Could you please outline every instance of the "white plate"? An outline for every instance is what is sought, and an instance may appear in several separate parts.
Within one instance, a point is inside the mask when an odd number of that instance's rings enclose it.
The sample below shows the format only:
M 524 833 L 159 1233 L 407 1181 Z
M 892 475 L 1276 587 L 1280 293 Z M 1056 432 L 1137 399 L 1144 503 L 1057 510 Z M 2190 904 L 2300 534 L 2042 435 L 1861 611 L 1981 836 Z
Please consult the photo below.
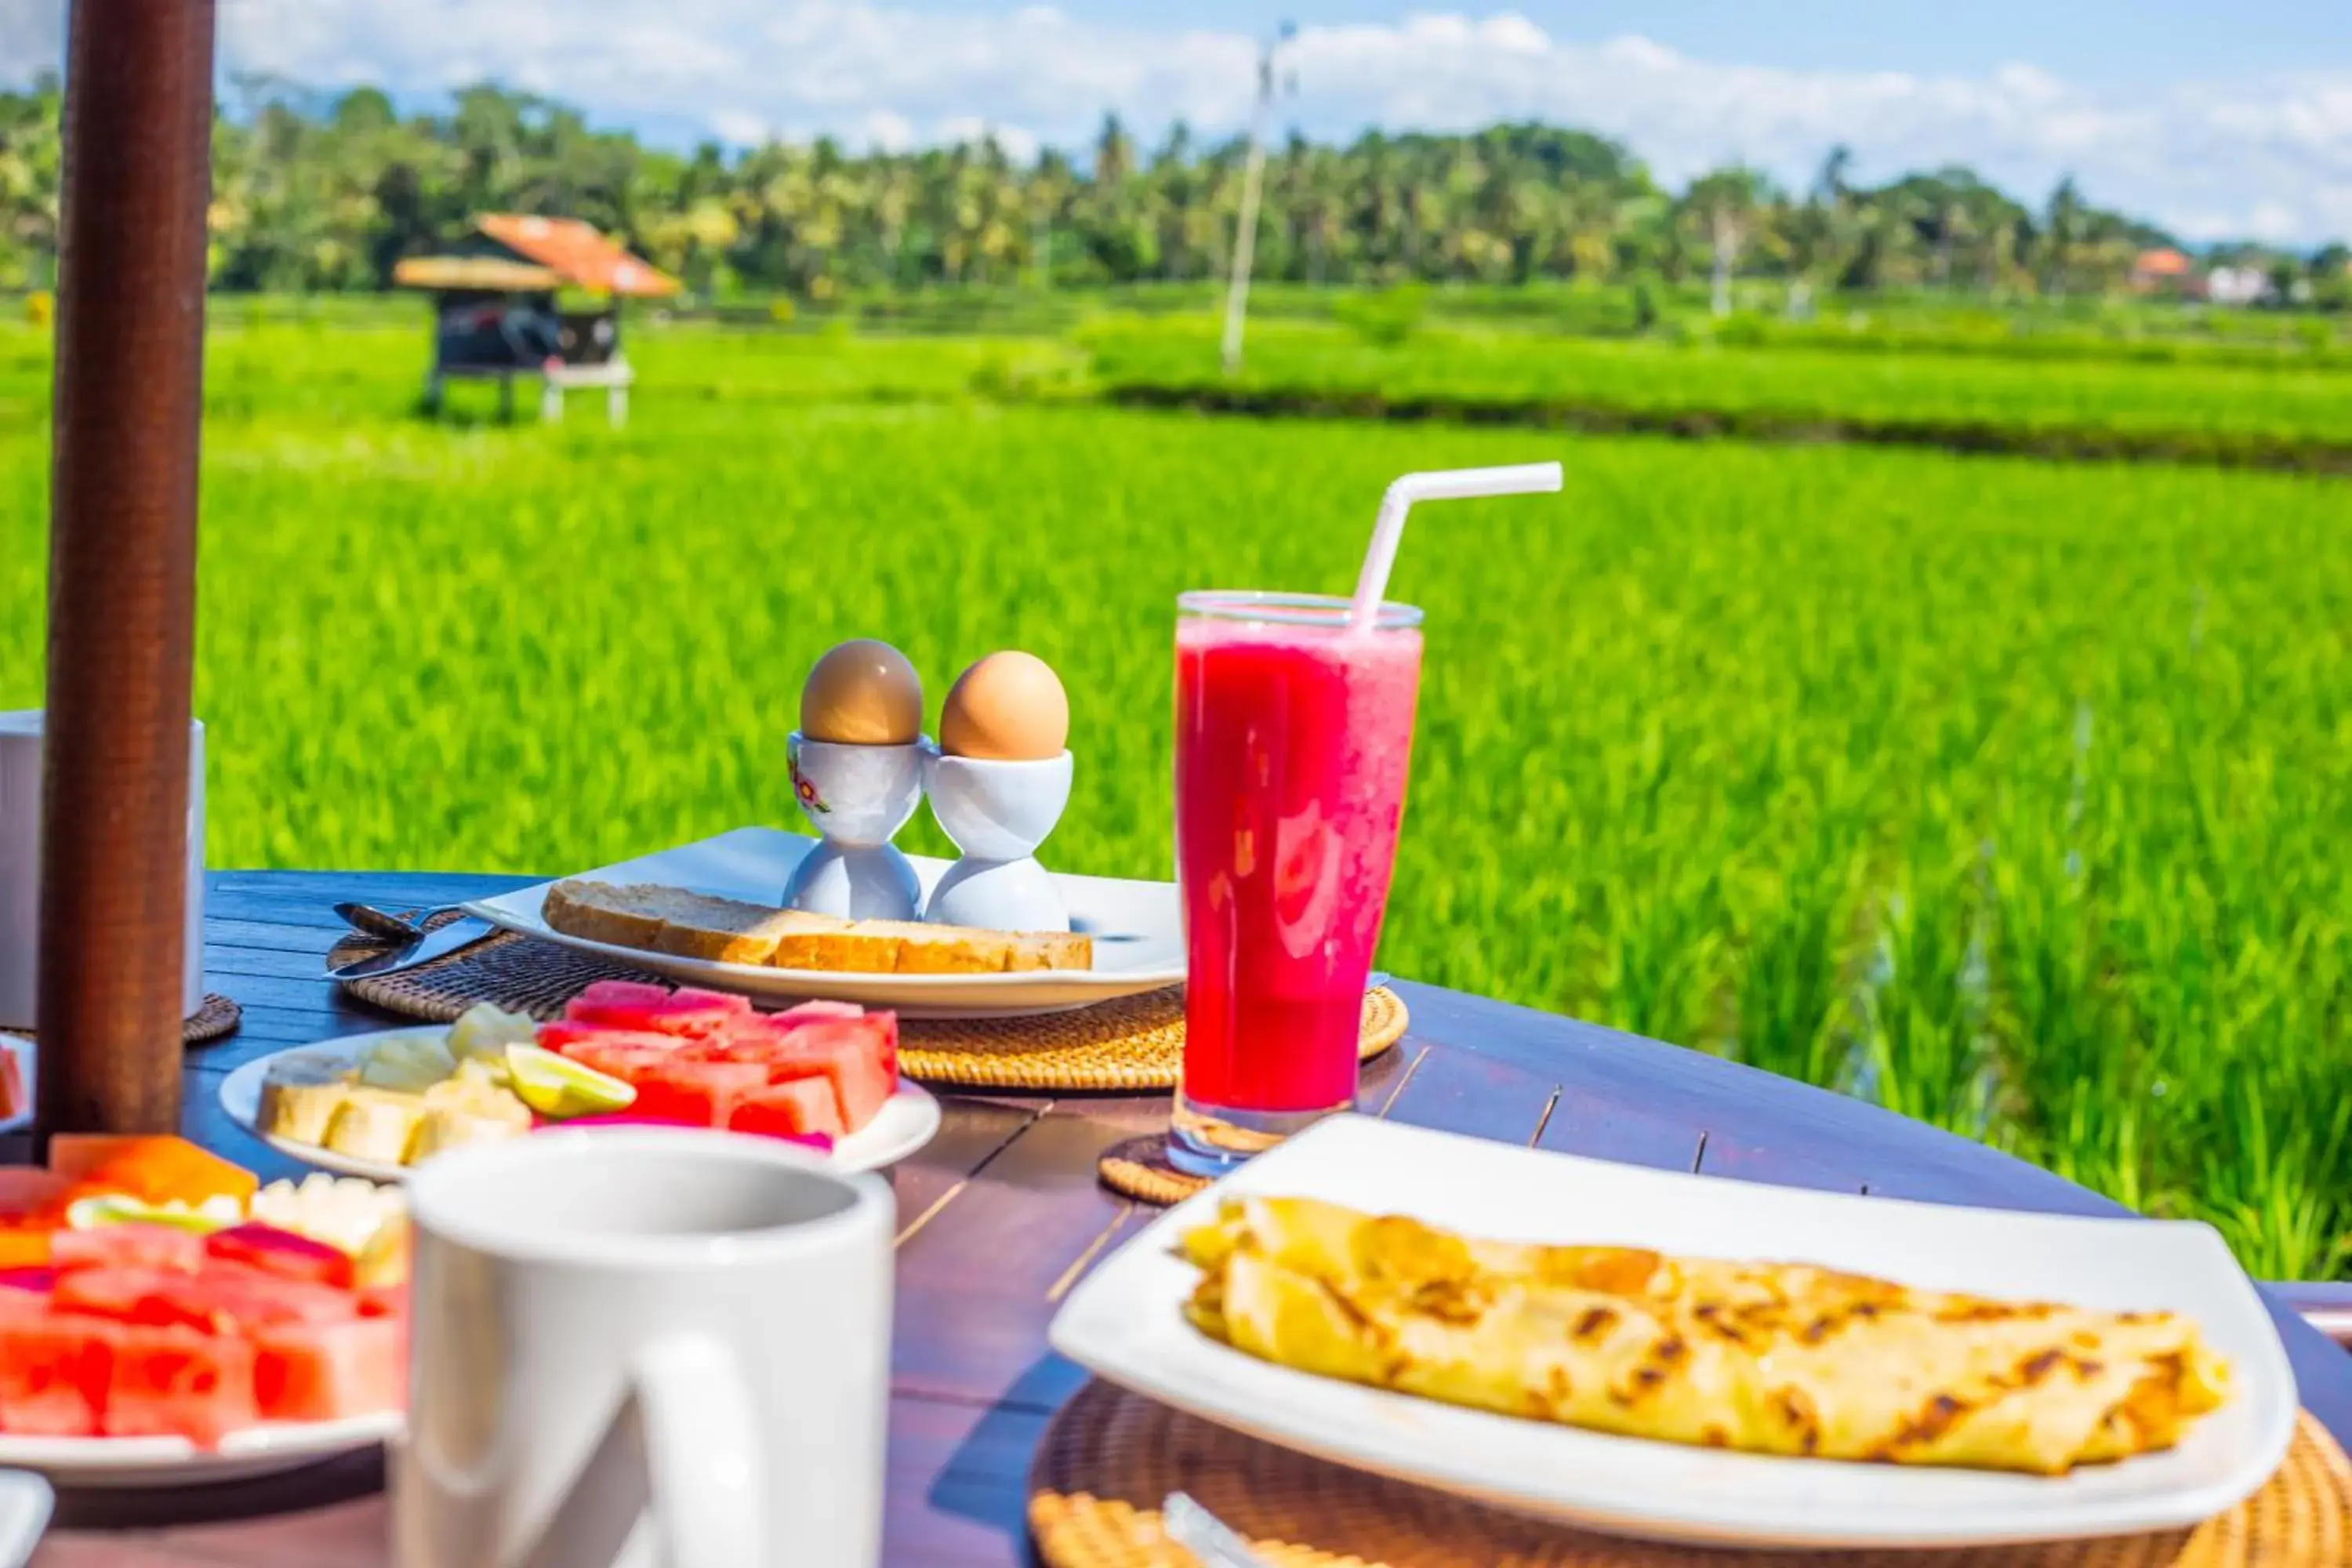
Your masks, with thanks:
M 1174 883 L 1055 875 L 1075 929 L 1094 935 L 1094 968 L 977 974 L 881 974 L 782 969 L 698 960 L 589 941 L 554 931 L 541 916 L 548 883 L 468 903 L 467 910 L 504 928 L 599 955 L 688 984 L 776 1001 L 826 997 L 898 1010 L 910 1016 L 1016 1016 L 1066 1009 L 1160 988 L 1182 981 L 1184 962 L 1180 910 Z M 587 880 L 654 883 L 760 902 L 777 902 L 792 869 L 817 840 L 776 829 L 751 827 L 582 874 Z M 953 862 L 910 856 L 925 896 Z
M 1606 1531 L 1677 1542 L 1806 1548 L 1960 1546 L 2094 1536 L 2187 1526 L 2241 1500 L 2271 1476 L 2288 1448 L 2299 1402 L 2287 1358 L 2258 1296 L 2215 1231 L 2202 1224 L 2025 1215 L 1769 1187 L 1547 1153 L 1349 1116 L 1326 1121 L 1160 1217 L 1079 1284 L 1051 1326 L 1053 1348 L 1110 1380 L 1219 1424 L 1340 1463 Z M 1198 1273 L 1171 1252 L 1180 1232 L 1208 1218 L 1223 1192 L 1309 1195 L 1503 1238 L 1644 1246 L 1704 1257 L 1792 1258 L 1860 1270 L 1918 1286 L 2065 1301 L 2105 1310 L 2170 1309 L 2193 1314 L 2236 1373 L 2233 1394 L 2173 1450 L 2050 1478 L 1745 1455 L 1600 1434 L 1470 1410 L 1285 1369 L 1211 1342 L 1179 1314 Z
M 216 1449 L 205 1450 L 179 1437 L 42 1437 L 0 1435 L 0 1466 L 37 1471 L 59 1485 L 73 1488 L 176 1488 L 246 1479 L 297 1468 L 340 1454 L 393 1439 L 402 1432 L 405 1421 L 399 1412 L 383 1412 L 331 1422 L 263 1425 L 226 1435 Z
M 281 1051 L 243 1064 L 229 1074 L 219 1089 L 222 1107 L 236 1122 L 282 1153 L 331 1172 L 389 1183 L 404 1183 L 411 1173 L 408 1166 L 357 1158 L 264 1131 L 258 1124 L 261 1092 L 270 1063 L 292 1053 L 335 1058 L 354 1066 L 363 1052 L 378 1043 L 400 1037 L 446 1037 L 449 1026 L 435 1025 L 358 1034 Z M 941 1114 L 938 1102 L 926 1089 L 902 1078 L 894 1096 L 864 1129 L 835 1142 L 830 1157 L 846 1171 L 865 1171 L 890 1165 L 924 1147 L 937 1132 Z

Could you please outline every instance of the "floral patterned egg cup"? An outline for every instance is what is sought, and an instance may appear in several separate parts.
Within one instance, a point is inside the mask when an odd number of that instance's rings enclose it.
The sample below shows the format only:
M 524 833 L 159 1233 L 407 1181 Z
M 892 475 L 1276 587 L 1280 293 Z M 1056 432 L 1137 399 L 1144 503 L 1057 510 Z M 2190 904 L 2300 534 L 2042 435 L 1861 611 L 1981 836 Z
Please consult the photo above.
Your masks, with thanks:
M 1066 808 L 1073 780 L 1072 754 L 1066 750 L 1053 759 L 1009 762 L 932 753 L 923 778 L 934 816 L 962 854 L 931 892 L 923 918 L 929 921 L 1002 931 L 1048 931 L 1070 930 L 1069 915 L 1057 884 L 1034 857 Z
M 798 805 L 823 840 L 795 866 L 782 895 L 785 907 L 845 918 L 914 921 L 922 898 L 914 868 L 890 840 L 912 817 L 919 804 L 927 740 L 891 746 L 815 742 L 794 731 L 787 742 L 791 779 Z

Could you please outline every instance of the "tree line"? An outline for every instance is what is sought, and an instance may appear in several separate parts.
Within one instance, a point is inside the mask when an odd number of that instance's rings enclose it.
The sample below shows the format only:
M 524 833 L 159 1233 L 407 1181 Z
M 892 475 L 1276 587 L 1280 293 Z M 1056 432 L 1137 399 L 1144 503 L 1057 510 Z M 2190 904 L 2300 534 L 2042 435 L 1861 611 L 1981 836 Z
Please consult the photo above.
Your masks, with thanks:
M 215 124 L 210 265 L 215 288 L 236 290 L 351 290 L 385 288 L 397 260 L 446 245 L 486 210 L 578 216 L 604 228 L 709 299 L 779 290 L 821 298 L 846 290 L 955 285 L 1062 287 L 1213 278 L 1226 265 L 1246 152 L 1240 139 L 1203 143 L 1179 121 L 1150 145 L 1110 114 L 1087 149 L 1016 161 L 993 139 L 915 151 L 852 153 L 832 141 L 675 153 L 592 124 L 576 108 L 486 84 L 457 92 L 446 110 L 404 114 L 373 87 L 317 95 L 272 81 L 236 79 Z M 1255 268 L 1258 277 L 1321 284 L 1712 278 L 1720 295 L 1732 276 L 1776 277 L 1821 289 L 1921 288 L 2046 296 L 2111 292 L 2124 284 L 2139 252 L 2169 241 L 2155 226 L 2092 205 L 2069 180 L 2032 207 L 1959 167 L 1916 174 L 1874 186 L 1854 181 L 1848 150 L 1832 149 L 1808 187 L 1791 191 L 1754 169 L 1724 167 L 1669 190 L 1621 142 L 1580 131 L 1517 123 L 1461 135 L 1366 133 L 1343 147 L 1294 137 L 1269 149 Z M 45 78 L 27 90 L 0 93 L 0 287 L 38 288 L 53 275 L 59 187 L 58 82 Z M 2264 256 L 2266 269 L 2340 279 L 2346 253 L 2340 245 L 2307 258 Z

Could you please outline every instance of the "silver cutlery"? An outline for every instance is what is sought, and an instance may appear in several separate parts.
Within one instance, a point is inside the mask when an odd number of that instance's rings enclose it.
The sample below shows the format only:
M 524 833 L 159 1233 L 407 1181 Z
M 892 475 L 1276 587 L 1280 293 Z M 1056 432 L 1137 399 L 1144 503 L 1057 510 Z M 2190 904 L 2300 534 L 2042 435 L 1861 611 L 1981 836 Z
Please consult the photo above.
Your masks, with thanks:
M 465 916 L 428 931 L 418 931 L 413 939 L 395 939 L 385 950 L 329 967 L 327 973 L 330 979 L 345 980 L 397 973 L 426 963 L 497 933 L 498 928 L 479 917 Z
M 1242 1537 L 1183 1491 L 1168 1494 L 1161 1510 L 1163 1530 L 1170 1539 L 1197 1558 L 1205 1568 L 1270 1568 L 1265 1560 L 1255 1552 Z
M 341 901 L 332 905 L 334 912 L 356 931 L 386 942 L 405 942 L 416 941 L 425 934 L 422 927 L 408 918 L 362 902 Z

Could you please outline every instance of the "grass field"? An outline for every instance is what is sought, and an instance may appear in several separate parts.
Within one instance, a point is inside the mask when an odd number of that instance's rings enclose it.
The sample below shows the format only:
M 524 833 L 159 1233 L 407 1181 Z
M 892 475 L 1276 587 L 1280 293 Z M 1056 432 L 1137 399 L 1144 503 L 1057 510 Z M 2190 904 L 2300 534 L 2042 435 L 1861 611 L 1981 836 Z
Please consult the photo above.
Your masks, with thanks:
M 584 399 L 563 427 L 425 423 L 411 416 L 423 336 L 261 325 L 216 334 L 208 401 L 198 710 L 212 726 L 209 853 L 214 864 L 567 870 L 749 822 L 791 820 L 781 755 L 807 664 L 841 637 L 880 634 L 905 647 L 938 693 L 970 658 L 1015 644 L 1054 661 L 1070 687 L 1080 784 L 1048 861 L 1117 874 L 1167 875 L 1171 600 L 1190 585 L 1345 590 L 1381 487 L 1405 468 L 1564 458 L 1570 483 L 1557 503 L 1462 504 L 1416 521 L 1397 587 L 1429 611 L 1428 675 L 1384 966 L 1738 1056 L 1985 1137 L 2144 1208 L 2210 1216 L 2260 1273 L 2338 1273 L 2352 1205 L 2352 489 L 2333 481 L 2166 466 L 2057 465 L 1878 450 L 1596 439 L 1445 426 L 1219 419 L 1090 406 L 1004 406 L 968 395 L 973 381 L 1068 359 L 1055 343 L 644 335 L 635 422 L 613 434 Z M 47 355 L 21 332 L 0 338 L 0 707 L 38 701 Z
M 2045 362 L 1971 354 L 1881 353 L 1547 337 L 1519 331 L 1424 328 L 1391 345 L 1341 327 L 1287 321 L 1260 323 L 1251 334 L 1244 374 L 1229 381 L 1219 371 L 1215 324 L 1202 317 L 1104 324 L 1092 334 L 1098 380 L 1113 391 L 1191 394 L 1307 405 L 1454 405 L 1483 417 L 1553 411 L 1757 417 L 1847 425 L 1857 429 L 2007 433 L 2022 440 L 2063 435 L 2194 455 L 2317 447 L 2352 455 L 2352 370 L 2287 363 L 2273 367 L 2090 361 Z

